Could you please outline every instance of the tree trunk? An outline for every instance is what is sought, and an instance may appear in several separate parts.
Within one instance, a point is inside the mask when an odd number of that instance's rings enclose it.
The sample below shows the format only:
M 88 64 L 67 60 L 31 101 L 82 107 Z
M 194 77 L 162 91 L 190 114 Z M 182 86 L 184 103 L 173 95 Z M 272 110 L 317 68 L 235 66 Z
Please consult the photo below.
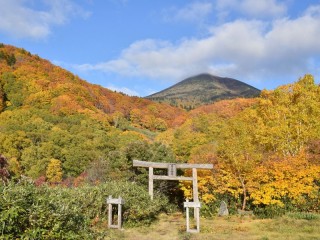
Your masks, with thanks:
M 242 210 L 245 210 L 246 204 L 246 195 L 247 197 L 246 191 L 246 187 L 243 179 L 240 177 L 240 181 L 242 186 L 243 192 L 243 197 Z

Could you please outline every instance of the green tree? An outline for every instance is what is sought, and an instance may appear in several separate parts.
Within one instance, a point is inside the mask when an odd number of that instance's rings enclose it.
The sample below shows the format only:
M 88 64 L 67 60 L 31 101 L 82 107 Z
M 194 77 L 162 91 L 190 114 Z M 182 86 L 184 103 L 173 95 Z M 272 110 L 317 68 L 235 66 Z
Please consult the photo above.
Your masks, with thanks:
M 10 54 L 6 56 L 6 61 L 9 66 L 13 66 L 16 62 L 16 59 L 14 54 Z
M 4 110 L 5 106 L 5 97 L 4 92 L 2 88 L 1 83 L 0 84 L 0 113 Z
M 1 77 L 1 81 L 3 85 L 3 89 L 6 95 L 7 100 L 8 102 L 7 106 L 11 106 L 11 108 L 18 107 L 22 105 L 26 94 L 27 94 L 24 88 L 24 86 L 23 82 L 15 78 L 13 74 L 9 72 L 10 73 L 3 73 Z

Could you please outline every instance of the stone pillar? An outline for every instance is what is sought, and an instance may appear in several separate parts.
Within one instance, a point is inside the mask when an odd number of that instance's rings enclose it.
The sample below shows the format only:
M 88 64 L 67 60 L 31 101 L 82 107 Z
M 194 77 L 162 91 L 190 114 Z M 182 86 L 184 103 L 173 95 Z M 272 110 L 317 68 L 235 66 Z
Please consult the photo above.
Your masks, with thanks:
M 189 232 L 190 230 L 190 226 L 189 211 L 189 207 L 187 206 L 186 209 L 186 232 Z M 187 205 L 188 204 L 189 202 L 188 198 L 186 201 Z
M 189 202 L 188 198 L 185 203 L 184 201 L 184 206 L 186 209 L 186 231 L 192 233 L 199 233 L 200 231 L 200 217 L 199 212 L 201 205 L 199 201 L 195 202 Z M 196 229 L 190 229 L 190 218 L 189 209 L 190 207 L 194 208 L 194 218 L 196 222 Z
M 197 170 L 196 168 L 192 168 L 193 187 L 193 202 L 199 202 L 198 193 L 198 189 L 197 174 Z M 197 221 L 200 219 L 200 209 L 198 208 L 194 208 L 194 216 Z M 198 222 L 197 225 L 198 226 L 199 226 Z
M 197 174 L 197 170 L 196 168 L 192 168 L 192 172 L 193 184 L 193 200 L 194 202 L 198 202 L 199 201 L 198 198 L 198 189 Z
M 107 200 L 108 206 L 108 228 L 111 228 L 113 219 L 112 216 L 112 204 L 110 202 L 112 198 L 112 196 L 110 195 Z
M 149 194 L 151 198 L 152 201 L 153 199 L 153 167 L 149 167 Z

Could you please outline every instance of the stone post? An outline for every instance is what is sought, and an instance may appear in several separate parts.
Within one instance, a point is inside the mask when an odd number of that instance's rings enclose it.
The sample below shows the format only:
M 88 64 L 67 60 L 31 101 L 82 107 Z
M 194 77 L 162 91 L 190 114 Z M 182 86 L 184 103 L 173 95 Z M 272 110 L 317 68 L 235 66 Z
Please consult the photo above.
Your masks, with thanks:
M 122 223 L 122 205 L 124 204 L 124 200 L 119 196 L 119 198 L 112 198 L 111 194 L 107 199 L 108 209 L 108 228 L 114 228 L 121 229 Z M 114 205 L 118 205 L 118 220 L 116 226 L 114 223 L 113 225 L 112 207 L 113 203 Z

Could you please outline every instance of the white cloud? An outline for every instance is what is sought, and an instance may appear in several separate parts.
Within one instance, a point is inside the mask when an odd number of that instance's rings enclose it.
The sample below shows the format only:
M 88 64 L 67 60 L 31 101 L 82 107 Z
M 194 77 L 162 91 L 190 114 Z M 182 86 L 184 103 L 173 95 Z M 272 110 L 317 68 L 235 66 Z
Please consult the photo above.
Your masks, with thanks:
M 168 9 L 165 11 L 164 18 L 168 21 L 176 21 L 195 22 L 200 22 L 204 20 L 210 13 L 212 13 L 213 8 L 213 4 L 209 2 L 193 2 L 180 9 L 174 8 Z
M 309 7 L 308 7 L 305 12 L 305 15 L 316 16 L 318 16 L 319 18 L 320 14 L 320 5 L 313 5 Z
M 212 3 L 205 3 L 195 2 L 191 4 L 186 6 L 186 7 L 181 9 L 178 11 L 177 12 L 175 18 L 178 20 L 192 21 L 196 21 L 201 18 L 206 16 L 211 13 L 212 9 Z
M 218 10 L 223 11 L 233 11 L 240 12 L 250 17 L 255 17 L 259 18 L 264 17 L 273 17 L 282 16 L 286 13 L 287 9 L 286 5 L 282 2 L 280 2 L 276 0 L 217 0 L 217 6 Z
M 81 15 L 86 18 L 90 13 L 84 11 L 77 5 L 70 0 L 38 0 L 30 2 L 32 3 L 43 3 L 49 9 L 43 10 L 36 10 L 25 3 L 31 3 L 24 0 L 0 0 L 0 31 L 1 31 L 19 38 L 33 38 L 37 39 L 47 37 L 51 32 L 51 27 L 54 25 L 58 25 L 65 24 L 72 15 Z
M 82 70 L 96 70 L 115 73 L 128 76 L 139 76 L 154 79 L 164 79 L 174 81 L 179 81 L 186 77 L 203 72 L 207 72 L 218 75 L 244 79 L 250 82 L 268 79 L 278 79 L 282 77 L 292 76 L 296 79 L 306 73 L 312 73 L 316 70 L 310 68 L 319 65 L 320 47 L 319 43 L 320 35 L 320 22 L 319 5 L 305 10 L 305 14 L 295 19 L 283 18 L 278 18 L 272 22 L 268 22 L 261 20 L 237 20 L 213 27 L 205 38 L 199 38 L 185 39 L 181 42 L 175 43 L 150 39 L 135 42 L 122 52 L 118 59 L 92 65 L 82 65 Z
M 112 86 L 107 86 L 108 89 L 118 92 L 121 92 L 126 94 L 130 96 L 139 96 L 139 93 L 135 91 L 125 87 L 117 87 L 110 85 Z
M 256 16 L 254 17 L 261 16 L 281 16 L 285 14 L 287 9 L 286 10 L 286 6 L 282 3 L 280 3 L 275 0 L 258 0 L 260 1 L 254 0 L 246 0 L 242 2 L 241 6 L 241 10 L 251 16 Z

